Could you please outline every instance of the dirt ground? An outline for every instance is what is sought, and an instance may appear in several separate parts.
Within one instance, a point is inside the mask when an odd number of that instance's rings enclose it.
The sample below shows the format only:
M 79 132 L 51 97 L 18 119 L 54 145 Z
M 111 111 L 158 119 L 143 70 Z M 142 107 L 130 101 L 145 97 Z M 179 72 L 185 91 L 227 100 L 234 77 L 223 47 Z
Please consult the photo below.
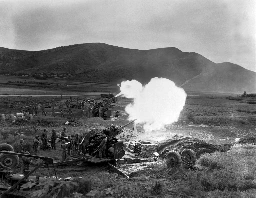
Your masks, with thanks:
M 121 167 L 119 168 L 125 170 L 132 169 L 134 172 L 132 177 L 128 179 L 110 170 L 105 166 L 86 166 L 77 168 L 71 167 L 57 169 L 57 175 L 62 178 L 71 177 L 82 177 L 90 182 L 90 192 L 79 197 L 253 197 L 255 190 L 254 186 L 247 189 L 220 188 L 216 187 L 207 189 L 201 184 L 206 181 L 198 178 L 210 177 L 208 172 L 198 171 L 168 170 L 165 166 L 164 160 L 152 163 L 143 163 L 134 165 L 134 167 Z M 236 139 L 251 135 L 255 135 L 256 129 L 256 106 L 250 102 L 253 98 L 230 97 L 222 95 L 205 95 L 200 95 L 188 96 L 185 107 L 181 113 L 178 122 L 168 125 L 165 130 L 155 132 L 151 134 L 145 134 L 141 125 L 137 125 L 137 129 L 138 133 L 133 135 L 132 139 L 141 138 L 152 140 L 162 140 L 175 134 L 195 137 L 206 141 L 212 143 L 222 144 L 227 143 L 234 143 Z M 93 128 L 98 128 L 102 129 L 112 124 L 120 126 L 128 123 L 128 116 L 124 110 L 125 106 L 131 101 L 124 98 L 118 98 L 117 102 L 112 109 L 113 113 L 118 109 L 122 115 L 115 119 L 104 120 L 101 118 L 86 118 L 84 114 L 78 109 L 74 109 L 76 126 L 65 125 L 65 122 L 70 119 L 67 114 L 61 118 L 57 113 L 52 117 L 50 108 L 47 111 L 47 116 L 42 116 L 40 113 L 31 120 L 15 124 L 10 122 L 1 120 L 0 137 L 0 143 L 6 142 L 15 145 L 19 140 L 21 132 L 25 135 L 25 142 L 32 144 L 33 136 L 42 134 L 43 128 L 50 132 L 54 128 L 57 132 L 61 132 L 63 127 L 67 127 L 67 134 L 82 134 L 86 133 Z M 12 108 L 7 104 L 24 99 L 16 97 L 2 97 L 0 100 L 0 113 L 15 113 L 20 111 L 19 106 Z M 40 150 L 38 154 L 44 156 L 52 157 L 56 161 L 60 161 L 62 150 L 59 143 L 56 150 Z M 41 168 L 35 172 L 35 175 L 44 176 L 54 176 L 54 169 Z M 38 102 L 41 100 L 62 102 L 66 98 L 54 97 L 34 97 L 29 99 Z M 129 131 L 133 129 L 133 125 L 126 126 L 126 134 L 120 137 L 125 139 L 129 135 Z M 139 167 L 145 167 L 142 171 Z M 254 182 L 254 173 L 252 173 L 253 179 Z M 210 182 L 216 183 L 216 180 Z

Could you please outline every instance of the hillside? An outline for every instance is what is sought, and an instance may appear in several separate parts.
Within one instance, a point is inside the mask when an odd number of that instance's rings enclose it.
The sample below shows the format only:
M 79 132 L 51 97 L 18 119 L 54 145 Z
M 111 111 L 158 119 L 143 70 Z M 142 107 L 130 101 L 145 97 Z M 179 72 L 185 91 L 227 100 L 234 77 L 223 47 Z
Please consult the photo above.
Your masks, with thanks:
M 39 51 L 28 51 L 0 48 L 0 73 L 13 75 L 22 74 L 33 75 L 39 73 L 44 73 L 48 76 L 56 76 L 56 74 L 70 74 L 68 78 L 83 81 L 96 81 L 112 83 L 116 83 L 126 79 L 136 79 L 142 82 L 146 83 L 153 77 L 165 77 L 174 81 L 177 85 L 181 86 L 186 90 L 192 91 L 215 92 L 235 92 L 242 93 L 243 91 L 252 92 L 256 92 L 256 73 L 245 69 L 238 65 L 230 63 L 225 63 L 217 64 L 212 62 L 199 54 L 192 52 L 183 52 L 176 48 L 171 47 L 158 49 L 146 50 L 127 49 L 100 43 L 90 43 L 86 44 L 80 44 Z

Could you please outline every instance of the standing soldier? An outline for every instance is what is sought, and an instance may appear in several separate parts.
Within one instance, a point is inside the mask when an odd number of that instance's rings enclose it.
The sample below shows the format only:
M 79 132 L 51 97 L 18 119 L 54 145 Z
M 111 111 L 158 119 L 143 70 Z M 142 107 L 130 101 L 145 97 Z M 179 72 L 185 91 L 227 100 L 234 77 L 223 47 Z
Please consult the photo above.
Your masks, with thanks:
M 47 132 L 45 128 L 44 130 L 41 137 L 42 145 L 43 148 L 41 149 L 45 150 L 47 147 Z
M 72 112 L 71 108 L 69 108 L 68 111 L 69 116 L 71 117 L 73 113 Z
M 71 154 L 72 144 L 72 140 L 70 134 L 68 137 L 68 143 L 67 150 L 67 154 L 70 155 Z
M 91 104 L 89 104 L 88 109 L 88 118 L 91 118 L 92 117 L 93 105 Z
M 42 104 L 41 107 L 42 115 L 46 116 L 46 114 L 44 104 Z
M 102 119 L 103 115 L 103 108 L 100 104 L 99 108 L 98 112 L 99 110 L 99 117 L 101 117 Z
M 55 130 L 53 128 L 51 138 L 51 148 L 55 150 L 56 150 L 56 142 L 55 144 L 57 137 L 57 135 Z
M 63 131 L 61 133 L 61 138 L 62 140 L 65 136 L 66 138 L 66 131 L 67 133 L 66 127 L 63 127 Z
M 62 161 L 65 161 L 67 157 L 67 148 L 68 144 L 64 143 L 61 145 L 62 149 Z
M 89 119 L 89 107 L 88 103 L 85 102 L 85 99 L 82 103 L 82 108 L 87 119 L 88 117 Z
M 73 135 L 71 135 L 70 145 L 71 143 L 70 147 L 71 145 L 70 151 L 71 149 L 71 154 L 74 155 L 75 151 L 75 136 Z
M 76 151 L 80 150 L 78 148 L 80 139 L 78 134 L 76 134 L 74 140 L 74 150 Z
M 37 154 L 40 141 L 39 140 L 39 136 L 38 135 L 34 138 L 33 145 L 33 149 L 35 154 Z
M 67 108 L 69 108 L 70 102 L 69 104 L 69 100 L 67 100 L 65 101 L 66 107 Z
M 20 152 L 24 152 L 24 139 L 21 138 L 20 141 Z
M 64 114 L 63 109 L 60 109 L 61 118 L 62 117 L 64 117 Z

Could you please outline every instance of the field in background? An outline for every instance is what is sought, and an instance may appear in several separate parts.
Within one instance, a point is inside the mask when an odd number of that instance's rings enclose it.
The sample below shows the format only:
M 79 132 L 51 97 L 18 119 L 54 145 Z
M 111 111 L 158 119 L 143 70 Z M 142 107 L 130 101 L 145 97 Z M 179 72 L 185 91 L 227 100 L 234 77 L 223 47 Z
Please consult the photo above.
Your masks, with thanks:
M 59 94 L 75 94 L 80 95 L 84 92 L 118 92 L 118 87 L 116 84 L 112 84 L 103 82 L 96 82 L 84 81 L 80 80 L 78 81 L 62 78 L 36 79 L 32 77 L 12 76 L 8 76 L 0 75 L 0 95 L 7 94 L 50 94 L 54 93 Z

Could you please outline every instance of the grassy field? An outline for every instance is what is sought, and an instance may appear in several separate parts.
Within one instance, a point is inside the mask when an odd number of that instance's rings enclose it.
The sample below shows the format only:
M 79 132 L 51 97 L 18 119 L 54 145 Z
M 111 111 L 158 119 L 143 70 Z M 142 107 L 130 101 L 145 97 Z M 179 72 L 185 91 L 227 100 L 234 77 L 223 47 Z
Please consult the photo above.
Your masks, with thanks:
M 112 84 L 103 82 L 97 82 L 83 81 L 81 80 L 77 81 L 73 79 L 72 80 L 64 78 L 51 78 L 43 80 L 32 78 L 34 77 L 11 76 L 0 75 L 0 93 L 3 94 L 60 94 L 74 94 L 83 95 L 83 92 L 117 92 L 118 88 L 116 84 Z
M 144 170 L 138 171 L 129 180 L 115 173 L 111 172 L 104 167 L 94 167 L 86 168 L 82 171 L 78 171 L 69 169 L 58 169 L 57 174 L 61 177 L 75 177 L 82 176 L 86 182 L 87 193 L 91 192 L 84 197 L 210 197 L 214 198 L 223 197 L 256 197 L 256 157 L 256 147 L 253 145 L 234 145 L 228 153 L 221 153 L 217 152 L 203 155 L 197 162 L 198 169 L 193 171 L 180 169 L 176 170 L 168 170 L 164 161 L 159 161 L 155 163 L 140 165 L 145 167 Z M 181 113 L 178 122 L 172 124 L 166 127 L 166 130 L 161 132 L 161 136 L 177 134 L 199 138 L 209 142 L 222 144 L 227 143 L 233 143 L 235 139 L 247 136 L 255 136 L 256 118 L 256 108 L 255 104 L 251 104 L 252 99 L 234 97 L 232 98 L 221 95 L 199 95 L 197 96 L 188 96 L 185 107 Z M 68 119 L 67 117 L 51 116 L 50 109 L 47 116 L 37 116 L 26 122 L 16 124 L 1 121 L 0 136 L 0 141 L 9 143 L 15 145 L 19 140 L 19 133 L 24 132 L 26 144 L 31 144 L 33 137 L 37 134 L 41 134 L 44 129 L 50 130 L 55 129 L 60 132 L 65 125 L 64 124 Z M 120 98 L 113 108 L 113 111 L 117 110 L 121 110 L 121 116 L 115 120 L 104 120 L 100 118 L 87 118 L 77 110 L 76 118 L 77 126 L 66 126 L 69 134 L 79 133 L 80 134 L 86 133 L 93 128 L 102 128 L 110 126 L 111 124 L 122 125 L 127 123 L 127 115 L 123 109 L 130 101 L 126 99 Z M 40 151 L 38 154 L 51 157 L 57 161 L 61 159 L 61 149 L 59 144 L 56 151 Z M 9 107 L 3 103 L 6 99 L 1 98 L 0 108 L 0 112 L 11 113 L 18 112 L 18 109 Z M 53 170 L 39 169 L 35 174 L 40 176 L 45 175 L 53 175 Z M 143 134 L 142 126 L 138 125 L 138 133 Z M 41 100 L 48 100 L 50 101 L 55 98 L 46 97 Z M 126 129 L 132 129 L 133 125 L 129 125 Z M 17 98 L 8 97 L 12 100 L 17 100 Z M 157 134 L 149 134 L 154 137 Z M 55 100 L 61 101 L 60 97 Z M 75 197 L 74 194 L 68 196 Z M 36 101 L 41 99 L 35 98 Z

